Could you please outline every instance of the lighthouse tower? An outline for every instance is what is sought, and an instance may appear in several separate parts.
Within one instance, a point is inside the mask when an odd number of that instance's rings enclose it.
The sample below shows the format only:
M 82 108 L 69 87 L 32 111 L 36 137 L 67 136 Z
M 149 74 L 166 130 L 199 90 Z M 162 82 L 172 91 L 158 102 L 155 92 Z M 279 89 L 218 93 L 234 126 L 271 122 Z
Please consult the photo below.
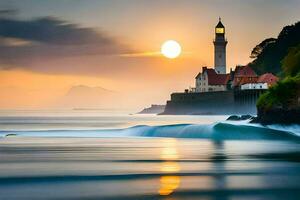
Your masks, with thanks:
M 221 18 L 219 18 L 219 21 L 215 28 L 215 32 L 214 49 L 214 65 L 215 71 L 219 74 L 226 74 L 226 49 L 227 41 L 225 38 L 225 28 L 221 21 Z

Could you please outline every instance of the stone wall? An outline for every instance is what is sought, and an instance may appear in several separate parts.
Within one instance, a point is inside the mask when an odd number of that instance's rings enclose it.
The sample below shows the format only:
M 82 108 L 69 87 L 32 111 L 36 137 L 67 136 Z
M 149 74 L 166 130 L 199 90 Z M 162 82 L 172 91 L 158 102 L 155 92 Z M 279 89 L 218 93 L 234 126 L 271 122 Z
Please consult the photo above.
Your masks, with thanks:
M 261 93 L 264 92 L 261 90 L 246 90 L 238 92 L 228 91 L 211 92 L 199 93 L 175 93 L 171 94 L 171 100 L 167 102 L 165 110 L 163 114 L 229 114 L 256 114 L 256 101 Z

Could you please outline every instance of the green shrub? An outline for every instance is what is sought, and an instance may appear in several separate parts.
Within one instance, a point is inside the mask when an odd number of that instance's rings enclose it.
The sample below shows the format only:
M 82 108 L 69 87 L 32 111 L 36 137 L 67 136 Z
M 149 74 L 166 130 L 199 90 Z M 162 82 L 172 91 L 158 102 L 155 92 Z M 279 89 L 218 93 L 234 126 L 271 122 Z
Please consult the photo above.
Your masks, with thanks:
M 299 107 L 300 85 L 300 73 L 297 74 L 299 75 L 292 77 L 287 77 L 280 81 L 276 84 L 274 86 L 270 87 L 268 91 L 261 95 L 257 102 L 257 105 L 258 109 L 269 110 L 267 109 L 276 108 L 280 108 L 287 109 Z

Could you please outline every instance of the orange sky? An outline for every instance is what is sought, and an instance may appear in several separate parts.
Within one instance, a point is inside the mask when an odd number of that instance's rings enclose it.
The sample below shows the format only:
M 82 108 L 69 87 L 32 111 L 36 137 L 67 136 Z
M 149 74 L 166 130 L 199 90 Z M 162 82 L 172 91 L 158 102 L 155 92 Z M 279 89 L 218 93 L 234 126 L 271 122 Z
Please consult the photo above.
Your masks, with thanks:
M 65 1 L 47 1 L 26 0 L 27 3 L 14 2 L 5 0 L 0 2 L 0 7 L 17 10 L 17 15 L 9 16 L 0 16 L 0 26 L 3 19 L 8 19 L 12 25 L 8 31 L 0 31 L 0 109 L 36 109 L 84 107 L 84 101 L 77 105 L 75 101 L 70 103 L 68 107 L 65 98 L 69 93 L 70 88 L 80 85 L 91 87 L 101 87 L 114 92 L 113 97 L 101 96 L 95 98 L 94 102 L 87 102 L 88 106 L 98 108 L 132 108 L 138 110 L 151 104 L 164 104 L 169 98 L 171 92 L 182 91 L 190 86 L 194 86 L 194 78 L 203 66 L 213 66 L 213 47 L 214 29 L 220 15 L 226 28 L 226 36 L 228 40 L 227 53 L 227 71 L 238 64 L 247 64 L 250 60 L 249 56 L 253 47 L 267 37 L 276 37 L 283 26 L 296 22 L 300 18 L 298 0 L 290 0 L 284 4 L 279 1 L 257 1 L 229 0 L 225 2 L 221 0 L 211 1 L 175 1 L 145 1 L 78 1 L 76 5 Z M 176 59 L 168 59 L 160 55 L 148 55 L 149 52 L 158 52 L 163 42 L 172 38 L 179 42 L 184 53 Z M 24 29 L 19 22 L 27 27 L 33 24 L 42 27 L 32 32 L 23 32 Z M 44 37 L 37 31 L 49 30 L 48 26 L 54 30 Z M 52 16 L 39 22 L 35 20 L 39 17 Z M 63 26 L 69 23 L 75 24 L 75 26 Z M 61 31 L 66 35 L 58 35 Z M 125 54 L 133 56 L 121 56 Z

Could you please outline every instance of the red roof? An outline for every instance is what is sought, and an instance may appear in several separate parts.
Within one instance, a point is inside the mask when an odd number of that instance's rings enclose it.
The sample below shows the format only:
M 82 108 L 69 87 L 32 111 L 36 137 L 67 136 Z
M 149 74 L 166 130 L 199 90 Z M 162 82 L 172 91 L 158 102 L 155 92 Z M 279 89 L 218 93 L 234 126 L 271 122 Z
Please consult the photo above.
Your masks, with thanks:
M 203 73 L 206 72 L 208 77 L 208 84 L 211 85 L 226 85 L 228 80 L 229 74 L 217 74 L 215 70 L 211 68 L 209 68 L 203 67 Z
M 272 85 L 276 83 L 278 81 L 278 77 L 277 77 L 271 73 L 267 73 L 262 75 L 258 78 L 257 82 L 260 83 L 267 83 L 268 85 Z
M 257 83 L 258 77 L 240 77 L 239 79 L 241 80 L 237 81 L 238 85 L 241 85 L 249 83 Z
M 257 75 L 251 67 L 247 65 L 248 66 L 237 66 L 235 70 L 235 77 L 257 77 Z
M 237 86 L 248 83 L 256 83 L 258 78 L 257 74 L 254 71 L 251 67 L 247 65 L 248 66 L 237 66 L 235 70 L 234 76 L 234 80 L 233 85 L 236 86 Z

